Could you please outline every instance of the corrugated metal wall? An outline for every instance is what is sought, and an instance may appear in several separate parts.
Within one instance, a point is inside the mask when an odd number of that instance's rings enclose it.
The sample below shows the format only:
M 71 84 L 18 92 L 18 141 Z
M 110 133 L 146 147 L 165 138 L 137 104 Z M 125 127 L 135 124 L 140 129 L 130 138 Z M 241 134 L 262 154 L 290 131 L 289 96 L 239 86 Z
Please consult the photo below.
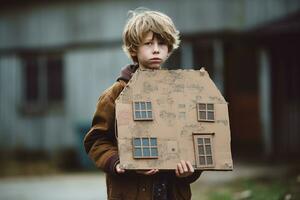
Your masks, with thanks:
M 20 133 L 16 132 L 14 128 L 16 121 L 15 121 L 17 113 L 17 107 L 19 103 L 20 93 L 20 62 L 15 55 L 9 55 L 7 56 L 1 56 L 0 59 L 0 140 L 1 148 L 7 148 L 13 146 L 17 143 L 18 139 Z
M 0 126 L 1 148 L 6 149 L 14 149 L 16 148 L 53 150 L 58 148 L 62 145 L 68 144 L 67 140 L 64 140 L 67 127 L 66 119 L 64 115 L 58 114 L 51 114 L 39 116 L 30 116 L 22 114 L 22 107 L 25 106 L 23 100 L 22 67 L 20 59 L 15 55 L 10 56 L 0 56 Z
M 65 75 L 64 80 L 66 95 L 65 93 L 64 107 L 62 112 L 49 112 L 45 115 L 34 116 L 24 115 L 21 110 L 23 101 L 22 96 L 23 91 L 22 78 L 22 67 L 20 59 L 16 56 L 0 57 L 0 131 L 0 140 L 1 148 L 18 148 L 39 149 L 51 151 L 69 146 L 78 145 L 78 128 L 83 124 L 90 125 L 99 95 L 117 79 L 120 70 L 128 60 L 121 48 L 115 48 L 113 47 L 94 50 L 81 50 L 71 51 L 66 54 L 64 60 L 64 67 Z
M 81 42 L 104 41 L 111 41 L 120 40 L 121 34 L 125 23 L 128 10 L 131 10 L 141 6 L 162 11 L 170 16 L 181 31 L 185 33 L 206 32 L 228 30 L 238 31 L 248 29 L 296 11 L 300 8 L 300 2 L 293 0 L 267 0 L 263 1 L 259 0 L 210 0 L 162 1 L 158 0 L 148 1 L 128 1 L 99 1 L 70 3 L 66 2 L 27 6 L 22 8 L 10 9 L 1 9 L 0 14 L 0 48 L 30 47 L 47 46 L 63 46 L 69 44 Z
M 66 71 L 66 89 L 67 112 L 72 121 L 77 123 L 91 121 L 99 95 L 108 87 L 113 84 L 118 76 L 121 69 L 124 65 L 129 62 L 126 56 L 120 47 L 105 48 L 94 50 L 81 50 L 68 52 L 65 57 Z

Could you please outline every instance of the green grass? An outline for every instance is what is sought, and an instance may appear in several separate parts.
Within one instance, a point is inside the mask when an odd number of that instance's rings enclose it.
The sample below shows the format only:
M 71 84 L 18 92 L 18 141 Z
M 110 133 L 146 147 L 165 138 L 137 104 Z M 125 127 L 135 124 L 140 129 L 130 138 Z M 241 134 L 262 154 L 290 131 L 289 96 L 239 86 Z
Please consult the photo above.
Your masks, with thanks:
M 293 196 L 294 198 L 300 191 L 300 184 L 295 181 L 289 180 L 288 178 L 283 180 L 269 179 L 242 179 L 222 185 L 222 184 L 206 186 L 204 185 L 193 187 L 193 199 L 198 200 L 198 199 L 205 200 L 266 200 L 283 200 L 285 195 L 290 192 L 290 188 L 299 188 Z M 196 190 L 195 188 L 201 188 Z
M 208 196 L 210 197 L 207 197 L 211 200 L 231 200 L 232 198 L 232 194 L 229 192 L 218 192 L 214 193 L 209 193 Z
M 247 199 L 258 200 L 278 200 L 283 198 L 288 189 L 288 185 L 284 184 L 284 181 L 282 182 L 274 180 L 263 181 L 259 180 L 244 180 L 242 183 L 243 187 L 242 189 L 246 190 L 251 191 L 251 196 Z

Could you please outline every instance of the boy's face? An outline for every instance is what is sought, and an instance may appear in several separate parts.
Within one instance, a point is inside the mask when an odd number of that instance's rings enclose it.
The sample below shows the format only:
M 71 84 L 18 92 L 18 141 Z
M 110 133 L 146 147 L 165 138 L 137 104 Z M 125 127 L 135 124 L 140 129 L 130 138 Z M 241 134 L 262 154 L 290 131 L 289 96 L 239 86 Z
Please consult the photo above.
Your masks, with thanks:
M 165 62 L 168 57 L 169 53 L 167 44 L 160 38 L 158 37 L 150 31 L 146 35 L 141 45 L 138 47 L 137 52 L 132 54 L 132 56 L 136 56 L 139 64 L 140 69 L 160 69 L 161 65 Z

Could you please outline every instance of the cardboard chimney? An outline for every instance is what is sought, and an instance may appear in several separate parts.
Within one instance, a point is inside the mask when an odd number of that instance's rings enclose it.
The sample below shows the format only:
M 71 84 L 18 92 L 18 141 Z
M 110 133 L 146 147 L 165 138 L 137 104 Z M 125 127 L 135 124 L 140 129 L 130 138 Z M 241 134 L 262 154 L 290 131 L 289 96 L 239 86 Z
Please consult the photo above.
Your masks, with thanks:
M 116 101 L 116 127 L 118 138 L 118 147 L 121 167 L 128 170 L 149 169 L 171 170 L 176 168 L 176 164 L 183 160 L 190 160 L 195 169 L 204 170 L 233 170 L 233 164 L 230 143 L 231 143 L 229 118 L 228 113 L 228 104 L 207 73 L 203 68 L 199 70 L 138 70 L 133 76 Z

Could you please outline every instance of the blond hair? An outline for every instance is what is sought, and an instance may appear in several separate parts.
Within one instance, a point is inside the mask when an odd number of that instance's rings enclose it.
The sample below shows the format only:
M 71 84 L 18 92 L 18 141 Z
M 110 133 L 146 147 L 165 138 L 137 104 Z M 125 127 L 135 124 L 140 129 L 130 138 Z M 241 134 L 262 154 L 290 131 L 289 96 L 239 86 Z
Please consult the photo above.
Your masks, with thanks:
M 128 20 L 124 28 L 123 35 L 123 49 L 128 56 L 134 61 L 136 62 L 137 58 L 131 55 L 132 53 L 136 53 L 139 46 L 142 43 L 145 36 L 150 30 L 155 34 L 160 36 L 164 42 L 166 42 L 168 49 L 170 53 L 174 50 L 178 48 L 180 42 L 179 37 L 179 33 L 171 19 L 166 15 L 162 13 L 157 11 L 153 11 L 143 8 L 138 8 L 133 11 L 129 11 L 129 15 L 131 15 Z

